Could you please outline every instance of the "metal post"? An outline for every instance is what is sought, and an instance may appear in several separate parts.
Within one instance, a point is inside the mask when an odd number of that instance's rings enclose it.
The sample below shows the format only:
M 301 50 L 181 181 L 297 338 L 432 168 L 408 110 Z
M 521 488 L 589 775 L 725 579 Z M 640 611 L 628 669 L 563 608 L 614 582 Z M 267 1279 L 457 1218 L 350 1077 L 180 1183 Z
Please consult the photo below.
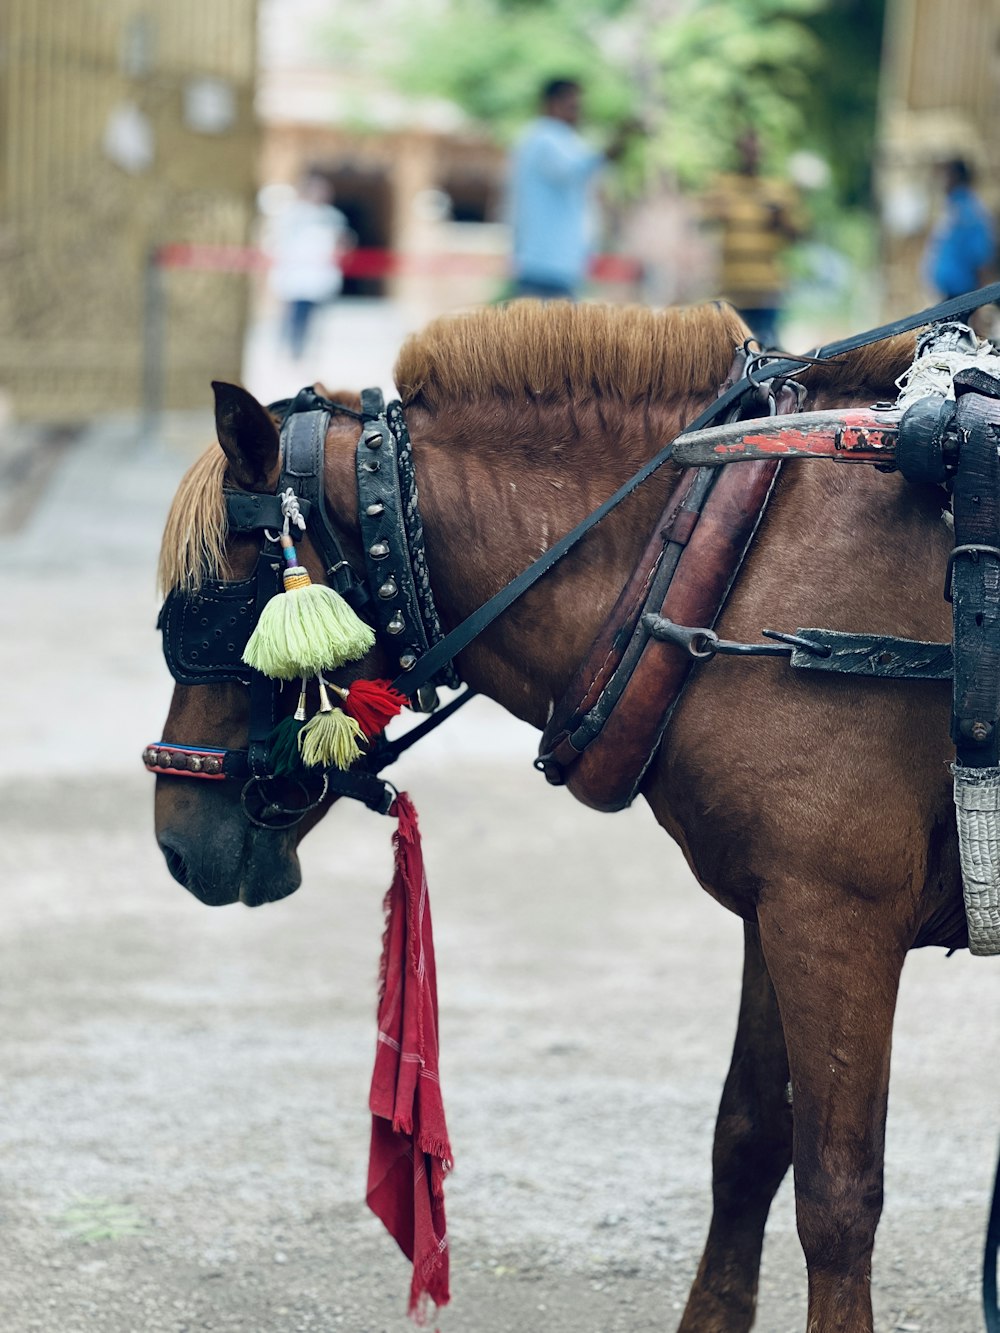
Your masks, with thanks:
M 159 261 L 159 250 L 155 247 L 148 252 L 145 268 L 143 286 L 142 337 L 142 364 L 140 441 L 150 445 L 159 435 L 164 396 L 166 337 L 166 297 L 163 268 Z

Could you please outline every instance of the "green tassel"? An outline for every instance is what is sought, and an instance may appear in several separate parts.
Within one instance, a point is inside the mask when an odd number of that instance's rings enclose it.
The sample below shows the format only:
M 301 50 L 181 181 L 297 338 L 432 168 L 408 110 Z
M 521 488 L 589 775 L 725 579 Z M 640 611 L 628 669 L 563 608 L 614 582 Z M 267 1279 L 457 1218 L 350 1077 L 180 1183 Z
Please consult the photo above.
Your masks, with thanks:
M 308 767 L 335 767 L 342 770 L 348 769 L 363 753 L 359 741 L 366 739 L 359 724 L 340 709 L 332 709 L 326 712 L 319 712 L 303 727 L 298 740 L 302 761 Z
M 268 739 L 268 755 L 269 767 L 274 776 L 281 777 L 293 775 L 300 768 L 299 735 L 305 723 L 291 715 L 281 720 L 270 733 Z
M 286 680 L 339 666 L 362 657 L 375 645 L 374 631 L 360 618 L 340 595 L 326 585 L 311 583 L 305 571 L 297 568 L 286 571 L 286 589 L 265 605 L 243 655 L 245 663 L 271 678 Z

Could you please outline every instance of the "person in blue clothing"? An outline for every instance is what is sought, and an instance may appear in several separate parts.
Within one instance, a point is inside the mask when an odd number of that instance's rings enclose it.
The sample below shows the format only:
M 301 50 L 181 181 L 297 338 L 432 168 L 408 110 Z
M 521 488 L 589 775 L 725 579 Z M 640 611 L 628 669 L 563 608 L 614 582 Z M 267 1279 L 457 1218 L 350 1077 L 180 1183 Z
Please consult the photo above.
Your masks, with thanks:
M 945 163 L 943 169 L 946 195 L 944 215 L 932 233 L 925 254 L 924 275 L 944 300 L 975 290 L 987 280 L 986 273 L 996 257 L 996 241 L 993 220 L 973 189 L 973 172 L 966 160 L 956 158 Z
M 624 151 L 629 135 L 635 132 L 634 124 L 624 124 L 604 153 L 590 147 L 578 131 L 582 108 L 582 87 L 576 80 L 562 78 L 549 81 L 542 89 L 540 114 L 525 130 L 515 148 L 512 161 L 509 208 L 513 235 L 513 296 L 575 300 L 585 276 L 594 239 L 592 187 L 594 178 L 607 161 L 616 161 Z

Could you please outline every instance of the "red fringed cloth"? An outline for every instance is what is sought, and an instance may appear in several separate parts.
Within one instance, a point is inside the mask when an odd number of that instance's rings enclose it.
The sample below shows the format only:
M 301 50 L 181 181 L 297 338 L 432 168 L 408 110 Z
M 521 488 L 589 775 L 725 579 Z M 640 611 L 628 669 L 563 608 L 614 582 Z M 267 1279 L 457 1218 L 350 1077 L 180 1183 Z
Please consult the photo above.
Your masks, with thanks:
M 408 796 L 400 792 L 391 810 L 399 818 L 394 840 L 395 872 L 385 903 L 386 924 L 381 965 L 377 1049 L 370 1094 L 370 1108 L 373 1114 L 367 1202 L 413 1264 L 409 1311 L 419 1323 L 424 1323 L 428 1299 L 439 1307 L 449 1302 L 449 1262 L 444 1203 L 444 1178 L 452 1163 L 438 1073 L 437 998 L 431 919 L 416 812 Z

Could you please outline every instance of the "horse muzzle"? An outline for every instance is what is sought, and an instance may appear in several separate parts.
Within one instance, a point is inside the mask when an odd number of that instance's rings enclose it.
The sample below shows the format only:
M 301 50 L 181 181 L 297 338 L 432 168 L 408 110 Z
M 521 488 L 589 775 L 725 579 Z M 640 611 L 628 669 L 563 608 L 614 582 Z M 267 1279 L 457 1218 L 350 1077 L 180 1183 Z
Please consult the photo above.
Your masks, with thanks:
M 247 821 L 240 804 L 224 799 L 220 789 L 230 784 L 192 784 L 179 784 L 168 779 L 159 781 L 156 802 L 156 836 L 171 876 L 207 906 L 220 906 L 239 901 L 252 907 L 279 900 L 294 892 L 301 884 L 301 871 L 297 854 L 300 828 L 265 828 Z
M 224 906 L 238 901 L 249 907 L 255 907 L 287 897 L 301 885 L 301 873 L 297 856 L 282 849 L 260 846 L 258 840 L 231 868 L 222 866 L 213 858 L 209 865 L 192 851 L 192 846 L 182 836 L 168 830 L 158 838 L 168 869 L 173 878 L 207 906 Z

